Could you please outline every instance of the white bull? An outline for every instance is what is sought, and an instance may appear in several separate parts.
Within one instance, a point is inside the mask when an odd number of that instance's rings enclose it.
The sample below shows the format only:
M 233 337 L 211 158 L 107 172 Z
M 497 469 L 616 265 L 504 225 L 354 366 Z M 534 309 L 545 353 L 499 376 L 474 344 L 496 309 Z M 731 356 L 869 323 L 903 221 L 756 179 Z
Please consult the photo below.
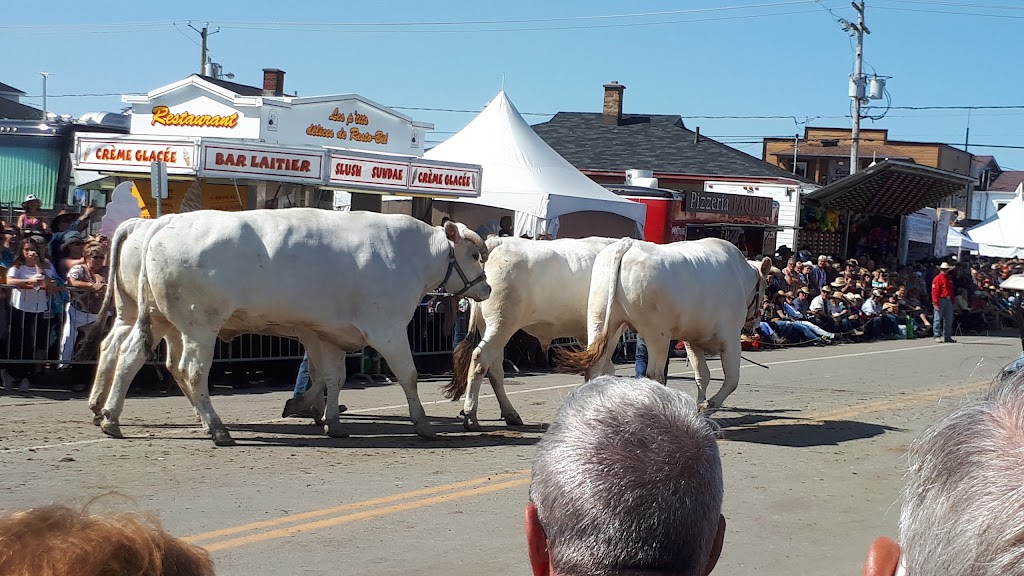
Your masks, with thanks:
M 485 374 L 489 380 L 501 410 L 501 415 L 508 425 L 522 425 L 522 420 L 504 392 L 503 350 L 515 332 L 521 329 L 537 338 L 545 352 L 555 338 L 572 337 L 584 342 L 587 334 L 586 314 L 591 275 L 595 258 L 602 249 L 616 241 L 609 238 L 561 239 L 550 241 L 539 241 L 510 237 L 487 239 L 489 256 L 485 269 L 492 292 L 490 299 L 471 305 L 468 336 L 453 351 L 453 379 L 444 389 L 445 396 L 457 401 L 468 389 L 462 414 L 464 427 L 472 432 L 481 430 L 477 415 L 479 393 Z
M 407 216 L 336 212 L 313 209 L 290 209 L 238 212 L 201 211 L 165 217 L 147 226 L 139 253 L 143 255 L 135 295 L 138 314 L 131 324 L 132 303 L 118 309 L 112 329 L 103 342 L 93 394 L 105 387 L 101 378 L 113 375 L 102 413 L 101 428 L 108 434 L 120 436 L 118 420 L 129 384 L 159 340 L 167 342 L 168 368 L 189 399 L 218 446 L 235 443 L 209 402 L 208 378 L 217 336 L 228 339 L 243 333 L 261 333 L 295 338 L 303 342 L 313 367 L 313 399 L 327 387 L 328 401 L 324 411 L 325 431 L 332 436 L 345 436 L 339 421 L 338 394 L 345 377 L 345 352 L 371 346 L 386 359 L 404 389 L 417 434 L 433 437 L 417 392 L 416 374 L 405 328 L 424 294 L 436 287 L 477 300 L 486 299 L 491 291 L 482 271 L 488 250 L 480 238 L 461 224 L 450 222 L 443 227 L 432 227 Z M 119 276 L 112 269 L 110 291 L 130 290 L 113 284 Z M 140 236 L 132 233 L 124 242 L 130 244 Z
M 755 327 L 771 264 L 768 258 L 759 263 L 748 261 L 734 245 L 724 240 L 712 238 L 661 245 L 625 238 L 605 248 L 595 261 L 588 306 L 588 349 L 562 356 L 565 366 L 585 373 L 588 380 L 598 375 L 613 373 L 605 367 L 614 349 L 611 338 L 623 325 L 629 325 L 643 337 L 648 349 L 647 377 L 665 383 L 665 366 L 671 339 L 683 340 L 691 363 L 694 367 L 698 390 L 698 402 L 709 413 L 721 407 L 726 398 L 738 387 L 741 349 L 740 334 L 742 329 Z M 720 354 L 724 375 L 724 385 L 710 401 L 705 400 L 710 377 L 705 354 Z

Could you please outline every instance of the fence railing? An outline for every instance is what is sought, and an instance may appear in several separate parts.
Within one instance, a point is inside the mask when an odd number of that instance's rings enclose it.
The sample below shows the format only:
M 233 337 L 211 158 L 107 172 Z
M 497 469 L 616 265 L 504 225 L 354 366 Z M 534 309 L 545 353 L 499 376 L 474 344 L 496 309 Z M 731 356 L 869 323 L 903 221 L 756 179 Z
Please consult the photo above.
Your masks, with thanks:
M 74 306 L 41 305 L 39 291 L 0 285 L 0 365 L 96 365 L 98 350 L 84 350 L 80 344 L 83 331 L 91 328 L 98 317 L 83 312 Z M 430 357 L 443 357 L 451 355 L 458 336 L 466 333 L 468 312 L 457 312 L 453 323 L 446 306 L 457 305 L 453 299 L 425 299 L 415 312 L 407 327 L 411 351 L 418 364 L 431 362 Z M 304 349 L 300 342 L 289 338 L 256 334 L 243 334 L 227 342 L 218 339 L 213 362 L 240 368 L 239 364 L 281 361 L 298 362 L 304 357 Z M 381 376 L 381 357 L 368 349 L 349 353 L 347 357 L 359 360 L 360 372 Z M 162 342 L 146 364 L 163 365 L 165 361 L 165 347 Z M 552 347 L 579 346 L 574 338 L 561 338 L 552 343 Z M 620 341 L 624 345 L 635 342 L 635 334 L 625 333 Z M 64 289 L 65 294 L 80 294 L 86 291 L 68 287 Z M 16 298 L 15 291 L 33 294 L 27 299 L 23 294 Z M 34 306 L 25 306 L 30 299 L 34 300 Z M 446 296 L 441 293 L 427 296 Z

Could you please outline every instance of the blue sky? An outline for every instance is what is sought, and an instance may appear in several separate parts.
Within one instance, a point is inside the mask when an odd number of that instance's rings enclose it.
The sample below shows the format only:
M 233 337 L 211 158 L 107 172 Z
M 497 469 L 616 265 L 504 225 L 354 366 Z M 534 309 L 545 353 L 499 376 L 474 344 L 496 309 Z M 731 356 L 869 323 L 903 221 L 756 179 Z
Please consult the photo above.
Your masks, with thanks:
M 856 14 L 846 0 L 664 0 L 562 2 L 533 0 L 513 2 L 378 2 L 179 0 L 173 3 L 112 1 L 88 3 L 60 0 L 44 3 L 18 2 L 5 6 L 6 21 L 0 22 L 0 80 L 36 96 L 42 92 L 40 70 L 53 73 L 48 82 L 49 110 L 69 114 L 120 109 L 123 105 L 117 96 L 57 97 L 72 94 L 144 92 L 187 76 L 199 67 L 198 35 L 183 22 L 209 22 L 221 31 L 209 37 L 211 54 L 237 82 L 260 85 L 263 66 L 286 70 L 285 91 L 308 95 L 354 92 L 389 106 L 479 110 L 501 89 L 503 74 L 506 91 L 521 112 L 600 111 L 603 84 L 614 79 L 625 85 L 625 113 L 682 114 L 687 125 L 760 157 L 761 136 L 792 136 L 809 116 L 811 125 L 849 126 L 847 84 L 853 61 L 852 43 L 832 15 L 855 21 Z M 1024 105 L 1019 61 L 1012 48 L 1024 19 L 1024 3 L 1014 0 L 867 0 L 866 72 L 887 76 L 892 107 Z M 862 126 L 888 128 L 892 139 L 938 141 L 964 146 L 967 110 L 891 110 L 881 122 L 863 121 Z M 977 110 L 970 112 L 970 152 L 995 155 L 1003 167 L 1024 169 L 1024 150 L 983 148 L 977 145 L 1024 145 L 1024 108 L 1011 110 Z M 472 114 L 434 111 L 404 111 L 417 120 L 435 123 L 437 132 L 427 138 L 440 141 L 472 119 Z M 800 126 L 791 119 L 712 119 L 699 116 L 796 116 Z M 448 25 L 454 22 L 498 20 L 507 22 Z M 593 17 L 659 12 L 648 16 Z M 526 115 L 532 124 L 546 117 Z M 430 23 L 417 26 L 393 26 L 400 23 Z M 25 102 L 40 105 L 40 97 Z

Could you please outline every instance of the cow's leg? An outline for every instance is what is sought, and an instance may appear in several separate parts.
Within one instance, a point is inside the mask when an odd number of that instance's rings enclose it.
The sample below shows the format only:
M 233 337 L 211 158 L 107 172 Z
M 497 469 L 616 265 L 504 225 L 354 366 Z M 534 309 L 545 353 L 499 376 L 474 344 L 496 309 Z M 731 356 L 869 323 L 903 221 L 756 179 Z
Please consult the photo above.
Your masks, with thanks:
M 740 374 L 741 348 L 739 337 L 731 340 L 727 341 L 721 353 L 721 359 L 724 375 L 724 382 L 722 387 L 716 395 L 709 400 L 707 408 L 707 415 L 722 407 L 726 399 L 738 386 Z
M 94 425 L 100 425 L 103 419 L 102 408 L 106 402 L 112 385 L 119 357 L 120 349 L 131 330 L 132 325 L 125 323 L 118 317 L 114 322 L 110 331 L 101 343 L 96 370 L 88 401 L 88 405 L 94 416 L 93 421 Z
M 123 409 L 129 386 L 146 361 L 147 355 L 143 334 L 133 326 L 117 351 L 118 355 L 111 385 L 102 412 L 101 430 L 112 437 L 124 438 L 119 426 L 119 417 Z M 154 333 L 154 342 L 159 342 Z
M 307 397 L 314 407 L 319 406 L 320 413 L 323 414 L 324 430 L 328 436 L 336 438 L 349 437 L 343 430 L 340 421 L 340 413 L 338 404 L 341 387 L 345 380 L 346 374 L 346 353 L 339 348 L 321 343 L 306 347 L 310 360 L 311 376 L 313 384 L 307 394 L 315 394 Z M 327 393 L 326 406 L 324 406 L 323 391 L 326 386 Z
M 183 378 L 183 388 L 188 385 L 193 391 L 195 405 L 202 420 L 217 446 L 232 446 L 236 443 L 213 408 L 209 392 L 209 374 L 212 366 L 217 336 L 216 333 L 204 334 L 195 334 L 181 333 L 182 353 L 177 367 Z
M 165 367 L 189 401 L 206 434 L 211 434 L 211 430 L 199 411 L 197 402 L 196 393 L 186 375 L 180 368 L 180 361 L 184 346 L 180 334 L 177 330 L 171 330 L 164 338 L 166 349 Z
M 703 408 L 705 408 L 707 388 L 710 382 L 710 369 L 707 362 L 704 350 L 689 343 L 685 343 L 687 356 L 694 369 L 694 376 L 696 385 L 698 389 L 697 396 L 697 404 Z
M 367 343 L 383 357 L 403 388 L 409 406 L 410 418 L 418 435 L 427 439 L 436 439 L 436 433 L 432 431 L 421 402 L 418 396 L 417 379 L 417 372 L 408 342 L 408 337 L 403 326 L 402 331 L 378 334 L 366 334 Z
M 671 339 L 666 335 L 659 334 L 652 339 L 644 338 L 648 352 L 648 361 L 646 375 L 648 379 L 654 380 L 663 384 L 667 384 L 666 375 L 666 370 L 668 355 Z
M 464 402 L 464 407 L 461 414 L 464 428 L 468 431 L 482 431 L 478 418 L 478 405 L 480 391 L 483 379 L 487 376 L 497 395 L 496 386 L 500 386 L 504 397 L 503 382 L 504 369 L 503 364 L 505 347 L 515 332 L 504 327 L 498 323 L 487 326 L 479 344 L 472 353 L 468 374 L 468 388 Z M 512 408 L 510 404 L 501 406 L 503 418 L 506 413 L 506 408 Z M 515 409 L 511 409 L 511 413 L 515 413 Z M 497 377 L 499 384 L 495 384 Z
M 499 404 L 501 416 L 509 426 L 522 426 L 523 422 L 521 418 L 510 401 L 504 388 L 504 377 L 503 362 L 499 359 L 491 368 L 488 372 L 488 378 L 495 395 L 495 397 Z

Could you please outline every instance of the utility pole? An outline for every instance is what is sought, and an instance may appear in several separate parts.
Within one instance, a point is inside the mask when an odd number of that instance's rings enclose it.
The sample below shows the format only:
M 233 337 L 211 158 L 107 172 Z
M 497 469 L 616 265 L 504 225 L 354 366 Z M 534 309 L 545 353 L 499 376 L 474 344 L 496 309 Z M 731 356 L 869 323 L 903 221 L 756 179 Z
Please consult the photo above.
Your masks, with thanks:
M 47 78 L 52 74 L 47 72 L 40 72 L 39 74 L 41 75 L 43 80 L 42 95 L 42 108 L 43 122 L 45 123 L 47 120 Z
M 203 25 L 202 29 L 198 29 L 189 22 L 188 26 L 200 34 L 201 38 L 201 61 L 199 69 L 199 75 L 206 75 L 206 66 L 209 59 L 208 54 L 208 37 L 220 31 L 220 29 L 215 30 L 212 32 L 209 31 L 209 22 Z
M 852 6 L 858 13 L 858 24 L 848 24 L 857 35 L 857 43 L 855 65 L 852 79 L 855 86 L 853 98 L 853 121 L 851 138 L 850 175 L 855 174 L 859 167 L 860 133 L 861 105 L 862 94 L 865 89 L 862 76 L 863 44 L 864 34 L 871 34 L 864 23 L 865 9 L 864 0 L 860 0 L 859 4 L 851 1 Z

